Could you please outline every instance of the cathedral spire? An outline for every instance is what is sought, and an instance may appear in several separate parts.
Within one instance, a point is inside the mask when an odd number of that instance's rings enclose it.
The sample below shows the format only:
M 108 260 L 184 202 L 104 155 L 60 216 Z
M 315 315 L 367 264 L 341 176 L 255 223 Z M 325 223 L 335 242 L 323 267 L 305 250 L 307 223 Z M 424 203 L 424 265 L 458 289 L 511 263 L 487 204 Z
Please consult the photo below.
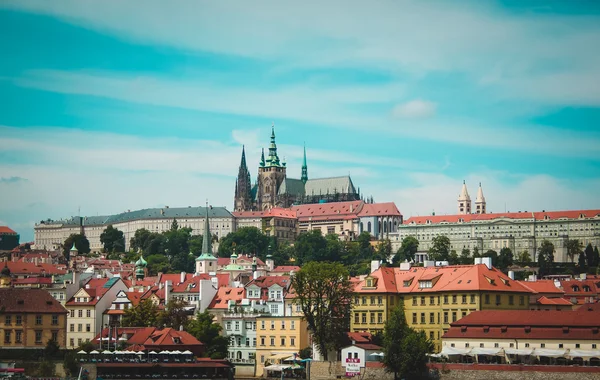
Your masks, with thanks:
M 471 199 L 468 193 L 466 183 L 463 179 L 463 184 L 460 195 L 459 194 L 458 201 L 458 214 L 470 214 L 471 212 Z
M 212 236 L 210 232 L 209 221 L 209 212 L 208 201 L 205 208 L 206 209 L 205 222 L 203 239 L 201 255 L 211 255 L 212 257 L 212 250 L 211 241 Z
M 280 166 L 279 158 L 277 154 L 277 148 L 275 140 L 274 123 L 273 123 L 272 127 L 272 131 L 271 138 L 269 150 L 269 156 L 267 160 L 267 166 L 273 166 L 277 167 Z
M 304 149 L 303 162 L 301 176 L 301 180 L 305 185 L 308 180 L 307 168 L 306 153 L 306 148 L 304 144 Z
M 245 147 L 243 144 L 242 150 L 242 154 L 241 159 L 240 168 L 246 169 L 247 170 L 246 160 L 245 153 Z

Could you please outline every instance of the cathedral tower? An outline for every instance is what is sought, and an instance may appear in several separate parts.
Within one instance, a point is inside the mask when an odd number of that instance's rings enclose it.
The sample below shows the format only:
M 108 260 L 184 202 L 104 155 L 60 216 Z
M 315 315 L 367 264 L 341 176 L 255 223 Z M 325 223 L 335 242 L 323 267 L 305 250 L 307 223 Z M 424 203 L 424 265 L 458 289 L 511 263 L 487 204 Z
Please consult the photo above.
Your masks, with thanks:
M 478 214 L 485 214 L 486 212 L 486 201 L 482 190 L 481 183 L 479 183 L 479 186 L 477 196 L 475 202 L 476 211 L 474 211 Z
M 234 202 L 234 211 L 247 211 L 252 210 L 251 183 L 250 173 L 247 167 L 245 153 L 245 148 L 243 145 L 242 151 L 241 162 L 239 168 L 236 184 Z
M 460 194 L 458 198 L 458 214 L 470 214 L 471 212 L 471 199 L 468 193 L 465 181 L 463 181 L 463 186 Z
M 268 156 L 265 161 L 264 158 L 264 150 L 263 153 L 258 171 L 258 187 L 257 206 L 258 210 L 266 210 L 275 207 L 276 198 L 279 187 L 286 177 L 286 169 L 285 165 L 281 163 L 277 153 L 277 148 L 275 138 L 274 126 L 273 124 Z
M 302 169 L 301 176 L 301 180 L 305 185 L 308 180 L 307 168 L 306 155 L 306 148 L 304 144 L 304 152 Z

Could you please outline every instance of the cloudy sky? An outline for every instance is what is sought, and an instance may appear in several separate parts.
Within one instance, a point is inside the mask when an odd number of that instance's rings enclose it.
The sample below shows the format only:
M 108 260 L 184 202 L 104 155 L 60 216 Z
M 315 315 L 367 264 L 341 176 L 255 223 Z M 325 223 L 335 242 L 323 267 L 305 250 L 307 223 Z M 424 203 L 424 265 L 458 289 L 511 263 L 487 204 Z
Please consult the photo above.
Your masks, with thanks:
M 33 238 L 33 225 L 42 219 L 84 215 L 107 214 L 148 207 L 202 205 L 207 198 L 211 204 L 231 208 L 242 143 L 246 148 L 254 182 L 261 146 L 267 146 L 272 122 L 275 126 L 280 156 L 287 159 L 289 176 L 300 177 L 302 144 L 307 146 L 309 178 L 350 174 L 363 193 L 373 195 L 376 201 L 394 201 L 405 216 L 454 213 L 463 178 L 474 196 L 481 181 L 491 212 L 552 209 L 600 208 L 600 2 L 588 1 L 324 1 L 144 1 L 89 1 L 3 0 L 0 4 L 0 225 L 7 224 L 22 234 L 22 241 Z

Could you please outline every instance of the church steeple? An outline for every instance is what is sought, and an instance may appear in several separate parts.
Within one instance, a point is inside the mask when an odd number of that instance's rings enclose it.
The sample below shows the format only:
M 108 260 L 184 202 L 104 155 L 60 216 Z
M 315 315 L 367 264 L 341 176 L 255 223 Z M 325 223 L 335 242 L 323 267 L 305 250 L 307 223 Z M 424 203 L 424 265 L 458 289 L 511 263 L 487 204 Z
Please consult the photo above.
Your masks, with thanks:
M 304 144 L 303 166 L 302 164 L 302 167 L 301 180 L 305 185 L 308 180 L 307 168 L 306 153 L 306 148 Z
M 209 211 L 208 202 L 205 208 L 206 210 L 205 222 L 203 239 L 201 255 L 211 255 L 212 257 L 212 246 L 211 244 L 212 236 L 210 232 L 209 220 L 209 216 L 208 209 Z
M 463 184 L 460 195 L 459 194 L 458 201 L 458 214 L 470 214 L 471 212 L 471 199 L 468 193 L 466 183 L 463 179 Z
M 204 232 L 203 236 L 202 247 L 201 255 L 195 260 L 196 264 L 196 273 L 208 273 L 216 271 L 216 264 L 217 258 L 213 255 L 211 242 L 212 238 L 209 225 L 210 222 L 209 217 L 209 212 L 208 201 L 205 209 L 206 209 Z
M 262 148 L 260 164 L 260 167 L 265 167 L 265 161 L 264 152 L 264 148 Z
M 267 160 L 267 166 L 271 166 L 278 167 L 280 166 L 280 163 L 279 158 L 277 154 L 277 148 L 275 140 L 274 124 L 273 122 L 272 128 L 272 132 L 270 140 L 269 152 L 269 156 Z
M 251 185 L 250 174 L 247 166 L 245 152 L 245 146 L 243 146 L 242 151 L 241 160 L 239 168 L 238 175 L 235 188 L 234 205 L 234 211 L 245 211 L 250 210 L 252 206 L 251 199 Z
M 486 203 L 485 196 L 484 198 L 482 187 L 480 182 L 479 185 L 477 196 L 475 202 L 476 209 L 476 213 L 481 214 L 485 214 L 486 212 Z

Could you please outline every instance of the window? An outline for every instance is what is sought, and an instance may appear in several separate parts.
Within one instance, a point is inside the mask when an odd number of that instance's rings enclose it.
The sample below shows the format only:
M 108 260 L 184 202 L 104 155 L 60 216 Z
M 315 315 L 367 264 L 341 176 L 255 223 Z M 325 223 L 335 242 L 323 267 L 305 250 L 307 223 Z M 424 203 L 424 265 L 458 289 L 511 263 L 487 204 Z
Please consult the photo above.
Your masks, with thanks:
M 81 318 L 83 317 L 83 310 L 78 310 L 78 317 Z
M 377 323 L 380 324 L 384 323 L 383 322 L 383 313 L 378 313 L 378 319 Z
M 271 314 L 278 314 L 278 305 L 276 304 L 271 304 L 270 306 L 270 310 Z
M 444 295 L 444 304 L 448 304 L 448 295 Z
M 73 318 L 75 317 L 75 310 L 70 310 L 70 317 Z
M 545 348 L 545 343 L 541 343 L 540 346 L 541 348 Z
M 375 298 L 376 300 L 375 296 L 371 296 L 370 299 L 370 303 L 371 305 L 375 304 Z
M 435 315 L 434 313 L 430 313 L 430 322 L 428 323 L 432 324 L 435 324 Z
M 53 332 L 52 330 L 52 340 L 56 341 L 57 343 L 58 341 L 58 331 L 54 330 Z
M 417 313 L 413 313 L 412 316 L 412 322 L 413 324 L 417 324 Z
M 257 338 L 255 337 L 253 337 L 252 340 L 252 347 L 256 347 L 257 342 Z
M 360 301 L 359 297 L 355 297 L 354 300 L 354 302 L 357 306 L 360 302 Z
M 469 348 L 470 346 L 470 344 L 469 343 L 465 343 L 465 348 Z
M 444 312 L 444 324 L 448 324 L 448 312 Z
M 480 348 L 484 348 L 484 343 L 480 343 Z
M 261 321 L 261 329 L 264 330 L 265 328 L 265 321 Z
M 52 325 L 58 325 L 58 315 L 52 315 Z
M 456 311 L 453 311 L 452 314 L 452 322 L 456 322 L 457 318 L 457 314 Z
M 69 343 L 72 348 L 73 346 L 74 348 L 75 344 L 74 338 L 70 338 Z
M 429 338 L 430 340 L 434 340 L 434 333 L 435 332 L 431 331 L 429 333 Z
M 282 320 L 281 323 L 281 329 L 284 330 L 286 329 L 286 325 L 284 320 Z
M 525 347 L 528 348 L 530 347 L 530 344 L 529 343 L 525 343 Z
M 90 324 L 86 324 L 86 332 L 91 332 L 91 326 Z
M 295 338 L 291 337 L 290 340 L 290 346 L 294 347 L 295 345 Z
M 467 295 L 462 295 L 462 304 L 466 304 L 467 302 Z
M 494 343 L 494 348 L 499 348 L 499 343 Z
M 81 346 L 82 344 L 82 338 L 78 338 L 77 343 L 78 341 L 78 346 Z
M 510 343 L 509 347 L 512 348 L 514 348 L 514 343 Z
M 250 338 L 245 338 L 245 345 L 246 347 L 250 347 Z
M 240 323 L 239 321 L 235 321 L 235 330 L 238 331 L 240 330 Z
M 561 349 L 565 346 L 562 344 L 563 343 L 559 344 L 559 348 Z
M 6 344 L 10 344 L 11 342 L 11 335 L 12 331 L 10 330 L 4 330 L 4 343 Z
M 275 339 L 276 338 L 272 337 L 270 339 L 270 346 L 275 346 Z
M 382 296 L 378 296 L 378 305 L 382 305 L 383 303 L 383 298 Z
M 36 330 L 35 333 L 35 343 L 37 344 L 41 344 L 42 342 L 42 331 L 40 330 Z
M 70 324 L 69 332 L 70 330 L 70 332 L 74 332 L 75 330 L 75 326 L 74 324 Z
M 484 299 L 485 300 L 485 304 L 490 304 L 490 296 L 489 294 L 485 294 Z
M 40 315 L 36 315 L 35 320 L 35 324 L 37 325 L 41 325 L 42 323 L 42 316 Z
M 457 303 L 457 297 L 458 296 L 454 295 L 452 297 L 452 303 L 455 304 Z
M 420 303 L 421 305 L 425 305 L 425 298 L 426 297 L 422 296 L 420 298 Z
M 270 329 L 273 330 L 275 329 L 275 322 L 276 321 L 272 320 L 270 322 Z
M 509 305 L 514 305 L 514 297 L 513 295 L 509 295 Z
M 362 305 L 366 305 L 367 303 L 367 298 L 368 297 L 364 296 L 362 298 Z
M 366 313 L 362 313 L 362 323 L 365 324 L 367 323 L 367 315 Z
M 578 349 L 580 348 L 580 344 L 575 344 L 575 348 Z
M 231 323 L 232 322 L 228 321 L 226 323 L 226 330 L 231 330 Z
M 435 298 L 434 296 L 430 296 L 430 305 L 434 305 L 435 303 Z
M 91 317 L 91 310 L 87 309 L 89 310 L 86 310 L 86 317 L 89 318 Z
M 260 339 L 261 344 L 260 342 L 261 346 L 263 346 L 265 345 L 265 339 L 266 338 L 262 337 Z
M 285 346 L 286 345 L 286 341 L 285 337 L 282 337 L 281 340 L 281 346 Z
M 22 325 L 22 316 L 20 315 L 18 315 L 14 318 L 16 319 L 15 324 L 15 325 L 19 326 Z
M 475 303 L 475 296 L 476 295 L 472 294 L 470 296 L 470 303 L 473 304 Z
M 433 286 L 433 284 L 431 280 L 422 280 L 424 281 L 419 281 L 418 286 L 421 289 L 432 288 Z
M 11 315 L 7 315 L 5 318 L 5 325 L 7 325 L 7 326 L 12 324 L 12 317 Z
M 370 323 L 373 324 L 375 323 L 375 313 L 371 312 L 370 315 Z
M 83 329 L 82 324 L 78 324 L 78 330 L 76 331 L 80 332 L 84 331 L 82 329 L 82 327 Z
M 421 313 L 420 317 L 421 323 L 421 324 L 425 324 L 425 313 Z

